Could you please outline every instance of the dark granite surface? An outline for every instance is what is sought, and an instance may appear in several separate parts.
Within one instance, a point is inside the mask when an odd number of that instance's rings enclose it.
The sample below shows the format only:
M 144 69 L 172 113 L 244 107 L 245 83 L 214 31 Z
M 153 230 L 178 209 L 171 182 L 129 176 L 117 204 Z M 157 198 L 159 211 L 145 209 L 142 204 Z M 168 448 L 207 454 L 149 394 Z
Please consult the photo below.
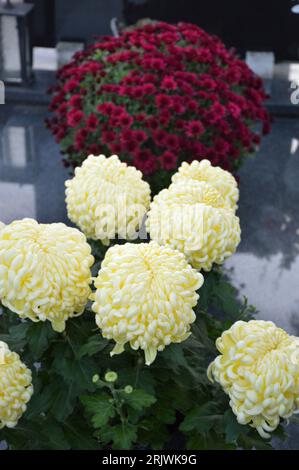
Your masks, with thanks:
M 29 107 L 1 105 L 0 110 L 0 220 L 6 223 L 10 222 L 14 219 L 26 217 L 33 217 L 42 222 L 67 221 L 64 199 L 64 181 L 68 175 L 67 171 L 62 167 L 59 148 L 44 125 L 44 119 L 47 111 L 42 107 Z

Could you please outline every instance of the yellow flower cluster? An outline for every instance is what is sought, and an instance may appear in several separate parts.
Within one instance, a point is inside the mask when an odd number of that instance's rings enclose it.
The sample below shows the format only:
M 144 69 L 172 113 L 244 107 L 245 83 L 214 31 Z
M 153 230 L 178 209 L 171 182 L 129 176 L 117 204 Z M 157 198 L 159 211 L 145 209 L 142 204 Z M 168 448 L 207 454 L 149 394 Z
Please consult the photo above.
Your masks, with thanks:
M 129 342 L 131 347 L 135 350 L 141 348 L 145 354 L 146 365 L 150 365 L 155 359 L 158 351 L 162 351 L 167 344 L 183 342 L 190 334 L 190 324 L 194 322 L 195 315 L 192 309 L 196 304 L 199 296 L 196 292 L 203 283 L 203 276 L 194 270 L 187 263 L 184 255 L 168 247 L 160 246 L 154 242 L 143 244 L 135 244 L 115 245 L 108 250 L 95 283 L 97 289 L 94 298 L 93 309 L 96 313 L 96 322 L 101 329 L 104 337 L 115 340 L 116 345 L 111 354 L 118 354 L 123 352 L 125 343 Z
M 151 204 L 146 226 L 151 238 L 162 245 L 168 245 L 184 253 L 191 265 L 195 268 L 207 271 L 211 270 L 213 263 L 220 264 L 235 251 L 240 241 L 240 230 L 239 219 L 230 205 L 227 188 L 229 178 L 223 170 L 219 169 L 220 173 L 216 173 L 218 180 L 218 187 L 220 187 L 220 175 L 224 174 L 224 182 L 222 192 L 216 189 L 216 185 L 205 181 L 199 181 L 195 178 L 179 177 L 179 173 L 173 176 L 174 183 L 167 189 L 162 190 L 154 199 Z M 186 168 L 183 163 L 181 169 L 188 170 L 188 163 Z M 228 194 L 224 198 L 222 193 Z M 191 163 L 189 170 L 193 169 Z
M 23 219 L 6 226 L 0 233 L 0 300 L 2 304 L 18 314 L 22 318 L 29 318 L 33 321 L 50 321 L 55 331 L 62 332 L 65 328 L 65 322 L 68 318 L 82 313 L 91 291 L 90 286 L 92 281 L 90 268 L 94 261 L 90 248 L 85 237 L 79 230 L 68 227 L 61 223 L 53 224 L 38 224 L 34 219 Z
M 142 173 L 135 168 L 122 163 L 116 155 L 107 158 L 103 155 L 97 156 L 90 155 L 83 163 L 81 167 L 75 169 L 75 178 L 66 181 L 66 202 L 69 217 L 85 234 L 89 238 L 100 240 L 105 244 L 109 244 L 109 239 L 115 239 L 117 235 L 124 239 L 133 239 L 137 237 L 136 233 L 140 227 L 144 216 L 150 205 L 150 187 L 142 178 Z
M 240 424 L 249 424 L 256 429 L 263 438 L 270 437 L 269 432 L 275 430 L 281 418 L 286 418 L 299 409 L 299 338 L 289 335 L 270 321 L 254 320 L 248 322 L 238 321 L 217 340 L 216 345 L 220 354 L 209 367 L 208 374 L 211 380 L 215 379 L 223 388 L 230 398 L 230 405 Z
M 173 175 L 172 180 L 173 183 L 186 180 L 205 181 L 215 188 L 221 195 L 230 207 L 236 212 L 239 196 L 239 192 L 236 180 L 231 173 L 228 172 L 219 167 L 212 166 L 210 161 L 205 159 L 201 161 L 194 160 L 189 165 L 186 161 L 182 163 L 177 173 Z
M 26 410 L 26 405 L 30 399 L 33 392 L 31 371 L 22 363 L 18 354 L 10 351 L 6 343 L 0 341 L 0 429 L 6 426 L 10 428 L 15 426 L 22 415 Z

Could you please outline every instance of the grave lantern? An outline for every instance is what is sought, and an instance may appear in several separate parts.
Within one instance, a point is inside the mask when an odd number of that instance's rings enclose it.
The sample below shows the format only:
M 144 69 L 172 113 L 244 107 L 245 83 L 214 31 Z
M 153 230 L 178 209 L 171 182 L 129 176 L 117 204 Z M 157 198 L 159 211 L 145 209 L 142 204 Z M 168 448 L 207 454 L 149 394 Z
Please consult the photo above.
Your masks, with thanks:
M 32 79 L 32 50 L 29 23 L 34 4 L 12 4 L 10 0 L 6 0 L 6 2 L 0 4 L 0 79 L 7 83 L 13 83 L 28 84 Z

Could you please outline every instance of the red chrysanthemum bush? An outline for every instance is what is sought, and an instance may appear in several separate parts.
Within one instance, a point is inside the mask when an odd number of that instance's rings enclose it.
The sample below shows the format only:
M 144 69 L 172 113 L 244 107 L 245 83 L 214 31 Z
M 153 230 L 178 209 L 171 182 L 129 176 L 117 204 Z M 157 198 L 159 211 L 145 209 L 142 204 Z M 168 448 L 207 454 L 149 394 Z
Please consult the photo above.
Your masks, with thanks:
M 61 146 L 66 166 L 76 167 L 90 154 L 106 154 L 117 153 L 123 160 L 139 169 L 155 183 L 155 178 L 159 187 L 164 186 L 174 170 L 184 161 L 208 159 L 214 164 L 232 172 L 239 168 L 245 156 L 254 150 L 259 143 L 261 134 L 268 132 L 270 118 L 263 104 L 266 97 L 261 81 L 233 51 L 228 51 L 219 39 L 208 34 L 195 25 L 183 23 L 176 25 L 158 22 L 145 25 L 124 33 L 119 38 L 106 37 L 83 52 L 77 53 L 72 61 L 58 72 L 58 84 L 53 90 L 54 95 L 50 108 L 54 115 L 47 123 Z

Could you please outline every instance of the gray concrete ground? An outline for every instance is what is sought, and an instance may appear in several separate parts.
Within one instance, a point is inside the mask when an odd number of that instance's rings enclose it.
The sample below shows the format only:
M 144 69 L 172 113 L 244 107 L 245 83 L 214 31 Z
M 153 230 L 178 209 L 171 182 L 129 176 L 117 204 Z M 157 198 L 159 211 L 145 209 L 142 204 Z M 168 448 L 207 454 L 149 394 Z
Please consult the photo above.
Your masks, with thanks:
M 240 173 L 240 198 L 239 213 L 242 229 L 242 241 L 237 252 L 225 263 L 225 268 L 233 282 L 240 289 L 240 296 L 246 295 L 251 303 L 259 309 L 258 317 L 262 319 L 271 319 L 290 333 L 299 335 L 299 212 L 299 121 L 295 119 L 278 118 L 274 124 L 272 132 L 263 142 L 260 150 L 256 156 L 247 160 Z M 0 220 L 6 223 L 18 218 L 33 217 L 42 222 L 67 221 L 64 199 L 64 181 L 68 175 L 62 165 L 58 147 L 50 134 L 44 127 L 43 121 L 46 114 L 45 108 L 36 106 L 19 106 L 1 105 L 0 110 Z M 289 426 L 288 431 L 292 430 L 291 437 L 283 447 L 299 449 L 299 432 Z

